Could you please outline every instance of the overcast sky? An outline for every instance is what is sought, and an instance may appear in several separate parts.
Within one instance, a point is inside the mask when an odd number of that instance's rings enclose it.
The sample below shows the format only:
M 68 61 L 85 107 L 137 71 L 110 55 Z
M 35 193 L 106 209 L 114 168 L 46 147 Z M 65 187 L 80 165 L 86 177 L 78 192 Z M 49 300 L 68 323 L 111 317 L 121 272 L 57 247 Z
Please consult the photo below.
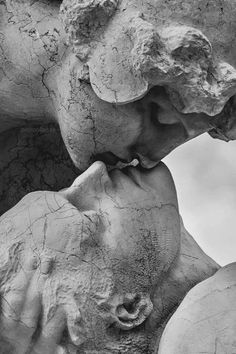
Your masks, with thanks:
M 187 229 L 207 254 L 213 258 L 221 265 L 227 264 L 236 260 L 236 141 L 228 143 L 211 138 L 208 134 L 205 134 L 189 142 L 178 148 L 167 157 L 164 161 L 171 170 L 176 186 L 178 195 L 180 211 Z

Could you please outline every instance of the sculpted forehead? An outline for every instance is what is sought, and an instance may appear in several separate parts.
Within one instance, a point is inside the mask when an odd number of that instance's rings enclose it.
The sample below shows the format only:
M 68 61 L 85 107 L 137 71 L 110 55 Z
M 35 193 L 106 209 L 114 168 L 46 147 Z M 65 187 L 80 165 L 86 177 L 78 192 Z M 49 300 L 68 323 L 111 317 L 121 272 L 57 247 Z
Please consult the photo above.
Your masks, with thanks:
M 82 216 L 75 207 L 74 207 L 64 198 L 59 193 L 53 192 L 35 192 L 29 194 L 20 201 L 17 205 L 2 216 L 0 220 L 1 226 L 1 241 L 5 240 L 7 243 L 18 242 L 22 242 L 26 244 L 26 248 L 35 248 L 41 250 L 45 247 L 57 252 L 65 251 L 69 252 L 72 248 L 77 246 L 79 250 L 80 239 L 82 234 L 82 225 L 84 221 Z M 83 230 L 86 232 L 85 227 Z

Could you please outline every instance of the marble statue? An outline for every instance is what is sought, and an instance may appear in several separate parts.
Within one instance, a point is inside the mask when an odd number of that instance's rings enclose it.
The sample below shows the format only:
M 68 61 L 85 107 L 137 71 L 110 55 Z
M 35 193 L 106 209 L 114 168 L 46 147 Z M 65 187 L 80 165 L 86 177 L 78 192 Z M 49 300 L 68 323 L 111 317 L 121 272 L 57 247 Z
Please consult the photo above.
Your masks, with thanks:
M 2 353 L 10 352 L 21 354 L 28 353 L 29 346 L 33 345 L 32 353 L 55 353 L 56 346 L 60 346 L 64 353 L 128 353 L 132 354 L 153 353 L 157 347 L 165 322 L 191 287 L 214 274 L 220 267 L 203 252 L 181 225 L 175 188 L 170 173 L 163 163 L 148 171 L 137 167 L 129 167 L 122 170 L 114 170 L 108 173 L 105 164 L 97 161 L 88 170 L 78 177 L 70 187 L 59 192 L 40 191 L 29 194 L 0 218 L 0 277 L 1 303 Z
M 189 0 L 179 1 L 151 0 L 146 2 L 139 0 L 47 0 L 34 1 L 28 0 L 1 0 L 0 5 L 0 97 L 1 131 L 26 124 L 54 122 L 59 125 L 64 142 L 73 161 L 79 170 L 85 170 L 96 158 L 113 165 L 118 161 L 129 162 L 136 158 L 146 168 L 152 167 L 178 145 L 208 130 L 213 136 L 228 140 L 235 138 L 235 117 L 236 67 L 234 51 L 235 45 L 235 1 L 211 1 Z
M 208 353 L 221 354 L 236 353 L 236 347 L 235 337 L 236 329 L 235 301 L 236 295 L 236 263 L 232 263 L 217 271 L 214 276 L 202 282 L 192 289 L 181 304 L 176 312 L 168 323 L 162 337 L 158 354 L 181 354 L 185 353 L 192 354 Z
M 235 263 L 223 269 L 204 253 L 185 229 L 179 213 L 175 187 L 168 168 L 160 161 L 176 147 L 207 131 L 212 137 L 227 141 L 236 139 L 236 36 L 236 4 L 234 0 L 36 0 L 0 0 L 0 283 L 0 354 L 227 354 L 235 354 Z

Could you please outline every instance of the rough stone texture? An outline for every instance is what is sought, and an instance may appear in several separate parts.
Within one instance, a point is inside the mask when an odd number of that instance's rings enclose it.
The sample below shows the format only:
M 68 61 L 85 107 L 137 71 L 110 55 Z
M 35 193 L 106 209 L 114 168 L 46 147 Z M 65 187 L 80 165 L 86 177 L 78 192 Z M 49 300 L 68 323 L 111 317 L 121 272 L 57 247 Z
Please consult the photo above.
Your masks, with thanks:
M 236 8 L 234 0 L 200 0 L 67 0 L 61 1 L 1 0 L 0 5 L 0 167 L 1 197 L 0 212 L 5 211 L 29 191 L 37 189 L 59 189 L 71 183 L 78 172 L 69 159 L 55 124 L 59 126 L 64 143 L 75 166 L 81 170 L 86 170 L 70 187 L 60 192 L 48 191 L 36 192 L 27 196 L 0 218 L 0 248 L 1 332 L 0 353 L 29 354 L 81 353 L 88 354 L 150 354 L 157 353 L 163 330 L 186 293 L 195 285 L 215 273 L 219 266 L 203 253 L 181 224 L 174 185 L 169 172 L 163 164 L 151 169 L 175 147 L 204 132 L 225 140 L 235 139 L 236 48 L 235 29 Z M 99 162 L 86 169 L 96 158 L 114 166 L 119 161 L 128 163 L 137 158 L 142 166 L 108 172 L 104 164 Z M 231 335 L 232 326 L 225 328 L 224 339 Z M 229 293 L 233 296 L 230 288 L 221 292 L 222 298 Z M 163 353 L 166 335 L 165 331 L 160 349 Z M 210 346 L 218 335 L 208 336 Z M 190 294 L 176 313 L 176 317 L 189 298 Z M 173 316 L 167 327 L 172 326 Z
M 221 269 L 212 277 L 197 285 L 190 291 L 168 323 L 161 340 L 160 348 L 158 354 L 181 354 L 185 353 L 192 354 L 198 354 L 202 353 L 217 354 L 235 353 L 236 349 L 235 336 L 236 328 L 235 301 L 236 293 L 235 288 L 236 282 L 235 278 L 236 264 L 233 263 Z
M 101 0 L 55 1 L 5 0 L 0 2 L 0 107 L 1 131 L 21 125 L 27 120 L 46 123 L 52 121 L 59 123 L 64 142 L 75 165 L 81 170 L 85 170 L 94 160 L 99 159 L 114 165 L 117 161 L 130 162 L 136 157 L 144 167 L 151 168 L 178 145 L 206 131 L 210 131 L 212 136 L 226 140 L 235 139 L 235 38 L 233 34 L 235 26 L 235 4 L 231 1 L 187 1 L 130 1 Z
M 176 261 L 175 266 L 173 266 L 169 274 L 157 288 L 154 297 L 154 310 L 150 317 L 151 321 L 155 321 L 156 325 L 156 334 L 152 339 L 156 341 L 152 344 L 153 352 L 157 354 L 162 333 L 171 316 L 176 310 L 184 297 L 192 287 L 201 282 L 205 279 L 209 278 L 210 274 L 214 274 L 219 267 L 211 258 L 206 255 L 185 228 L 181 220 L 181 246 L 179 256 Z
M 69 0 L 64 0 L 61 9 L 62 18 L 64 19 L 65 29 L 69 37 L 70 44 L 76 47 L 76 52 L 80 59 L 85 60 L 89 55 L 90 49 L 93 45 L 95 46 L 106 26 L 109 21 L 110 17 L 114 14 L 118 4 L 118 0 L 91 0 L 87 1 Z
M 74 19 L 78 8 L 74 2 L 66 2 L 62 7 L 62 13 L 70 43 L 74 45 L 75 53 L 88 68 L 92 87 L 98 96 L 106 101 L 122 104 L 142 98 L 152 86 L 164 86 L 169 94 L 172 103 L 182 113 L 205 113 L 211 116 L 215 116 L 221 112 L 229 98 L 235 94 L 235 81 L 236 77 L 235 64 L 234 37 L 232 29 L 235 25 L 235 7 L 233 2 L 210 1 L 206 3 L 199 1 L 157 1 L 151 0 L 146 2 L 140 1 L 124 0 L 119 2 L 115 13 L 109 12 L 110 17 L 103 21 L 95 37 L 90 35 L 94 28 L 91 20 L 86 28 L 87 33 L 85 42 L 80 36 L 77 23 Z M 96 19 L 97 14 L 90 2 L 82 2 L 83 9 L 77 12 L 77 17 L 83 22 L 88 20 L 84 14 L 93 12 Z M 102 0 L 98 6 L 104 7 Z
M 29 121 L 24 127 L 14 128 L 8 130 L 0 134 L 0 149 L 1 153 L 0 166 L 0 215 L 12 207 L 23 197 L 28 193 L 39 190 L 51 190 L 53 191 L 61 189 L 70 184 L 79 175 L 79 171 L 75 168 L 66 150 L 58 128 L 52 124 L 45 125 L 29 124 Z
M 220 114 L 228 100 L 235 95 L 236 86 L 235 55 L 234 51 L 235 41 L 232 30 L 235 26 L 235 5 L 231 2 L 210 1 L 206 3 L 199 1 L 156 1 L 152 0 L 147 2 L 124 0 L 119 2 L 115 14 L 113 9 L 109 12 L 110 18 L 105 19 L 101 14 L 102 24 L 95 37 L 90 35 L 94 30 L 91 20 L 86 28 L 86 42 L 81 38 L 75 18 L 75 14 L 78 9 L 73 2 L 65 2 L 61 9 L 69 42 L 73 44 L 75 53 L 85 66 L 92 86 L 97 95 L 105 101 L 117 104 L 124 104 L 141 98 L 154 86 L 161 86 L 165 87 L 171 102 L 179 112 L 188 113 L 204 113 L 210 116 L 216 116 Z M 217 131 L 212 132 L 213 135 L 226 140 L 234 138 L 235 113 L 231 114 L 226 110 L 220 115 L 220 119 L 211 119 L 205 117 L 205 127 L 203 128 L 202 115 L 195 117 L 195 122 L 189 117 L 182 115 L 180 120 L 187 129 L 186 135 L 190 138 L 199 134 L 199 125 L 206 131 L 216 127 Z M 97 14 L 90 2 L 82 2 L 83 10 L 77 11 L 77 17 L 87 24 L 87 17 L 82 15 L 88 12 L 97 18 Z M 158 113 L 155 118 L 162 122 L 162 116 Z M 100 5 L 102 9 L 105 4 L 101 0 Z M 165 109 L 169 110 L 170 102 Z M 156 100 L 158 107 L 159 96 Z M 160 152 L 164 147 L 159 147 Z
M 123 19 L 117 15 L 117 22 L 113 27 L 109 28 L 103 41 L 99 43 L 91 58 L 88 62 L 92 87 L 98 96 L 106 101 L 121 104 L 129 102 L 143 97 L 152 86 L 165 86 L 174 105 L 181 113 L 204 113 L 213 116 L 221 112 L 229 98 L 235 94 L 236 88 L 236 70 L 225 62 L 214 64 L 212 56 L 212 47 L 208 39 L 197 29 L 187 26 L 169 26 L 160 29 L 138 16 L 134 16 L 133 12 Z
M 2 315 L 2 337 L 17 347 L 17 354 L 27 352 L 23 349 L 28 345 L 37 326 L 41 324 L 32 341 L 36 351 L 48 340 L 50 345 L 53 338 L 68 353 L 82 352 L 86 354 L 97 353 L 127 353 L 134 354 L 153 353 L 158 344 L 164 323 L 189 289 L 200 281 L 212 275 L 219 268 L 217 264 L 204 254 L 180 224 L 175 188 L 168 169 L 162 164 L 150 171 L 130 167 L 123 170 L 114 170 L 108 174 L 104 163 L 97 162 L 75 180 L 72 186 L 60 192 L 36 192 L 28 195 L 15 206 L 0 218 L 0 280 Z M 40 353 L 56 353 L 49 350 L 44 348 Z M 40 342 L 43 334 L 44 343 Z M 42 303 L 42 310 L 38 303 Z

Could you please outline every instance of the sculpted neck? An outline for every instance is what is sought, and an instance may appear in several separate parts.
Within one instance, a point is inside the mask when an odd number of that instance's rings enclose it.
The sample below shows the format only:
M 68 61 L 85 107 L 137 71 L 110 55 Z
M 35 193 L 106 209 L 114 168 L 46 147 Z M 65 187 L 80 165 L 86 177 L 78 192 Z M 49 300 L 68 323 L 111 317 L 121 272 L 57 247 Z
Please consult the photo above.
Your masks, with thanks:
M 150 344 L 153 351 L 150 352 L 156 353 L 162 333 L 166 324 L 184 297 L 192 287 L 204 280 L 212 276 L 220 267 L 215 261 L 205 254 L 185 228 L 181 221 L 181 247 L 179 255 L 166 277 L 161 284 L 158 284 L 154 292 L 153 299 L 154 310 L 148 320 L 148 325 L 154 334 Z

